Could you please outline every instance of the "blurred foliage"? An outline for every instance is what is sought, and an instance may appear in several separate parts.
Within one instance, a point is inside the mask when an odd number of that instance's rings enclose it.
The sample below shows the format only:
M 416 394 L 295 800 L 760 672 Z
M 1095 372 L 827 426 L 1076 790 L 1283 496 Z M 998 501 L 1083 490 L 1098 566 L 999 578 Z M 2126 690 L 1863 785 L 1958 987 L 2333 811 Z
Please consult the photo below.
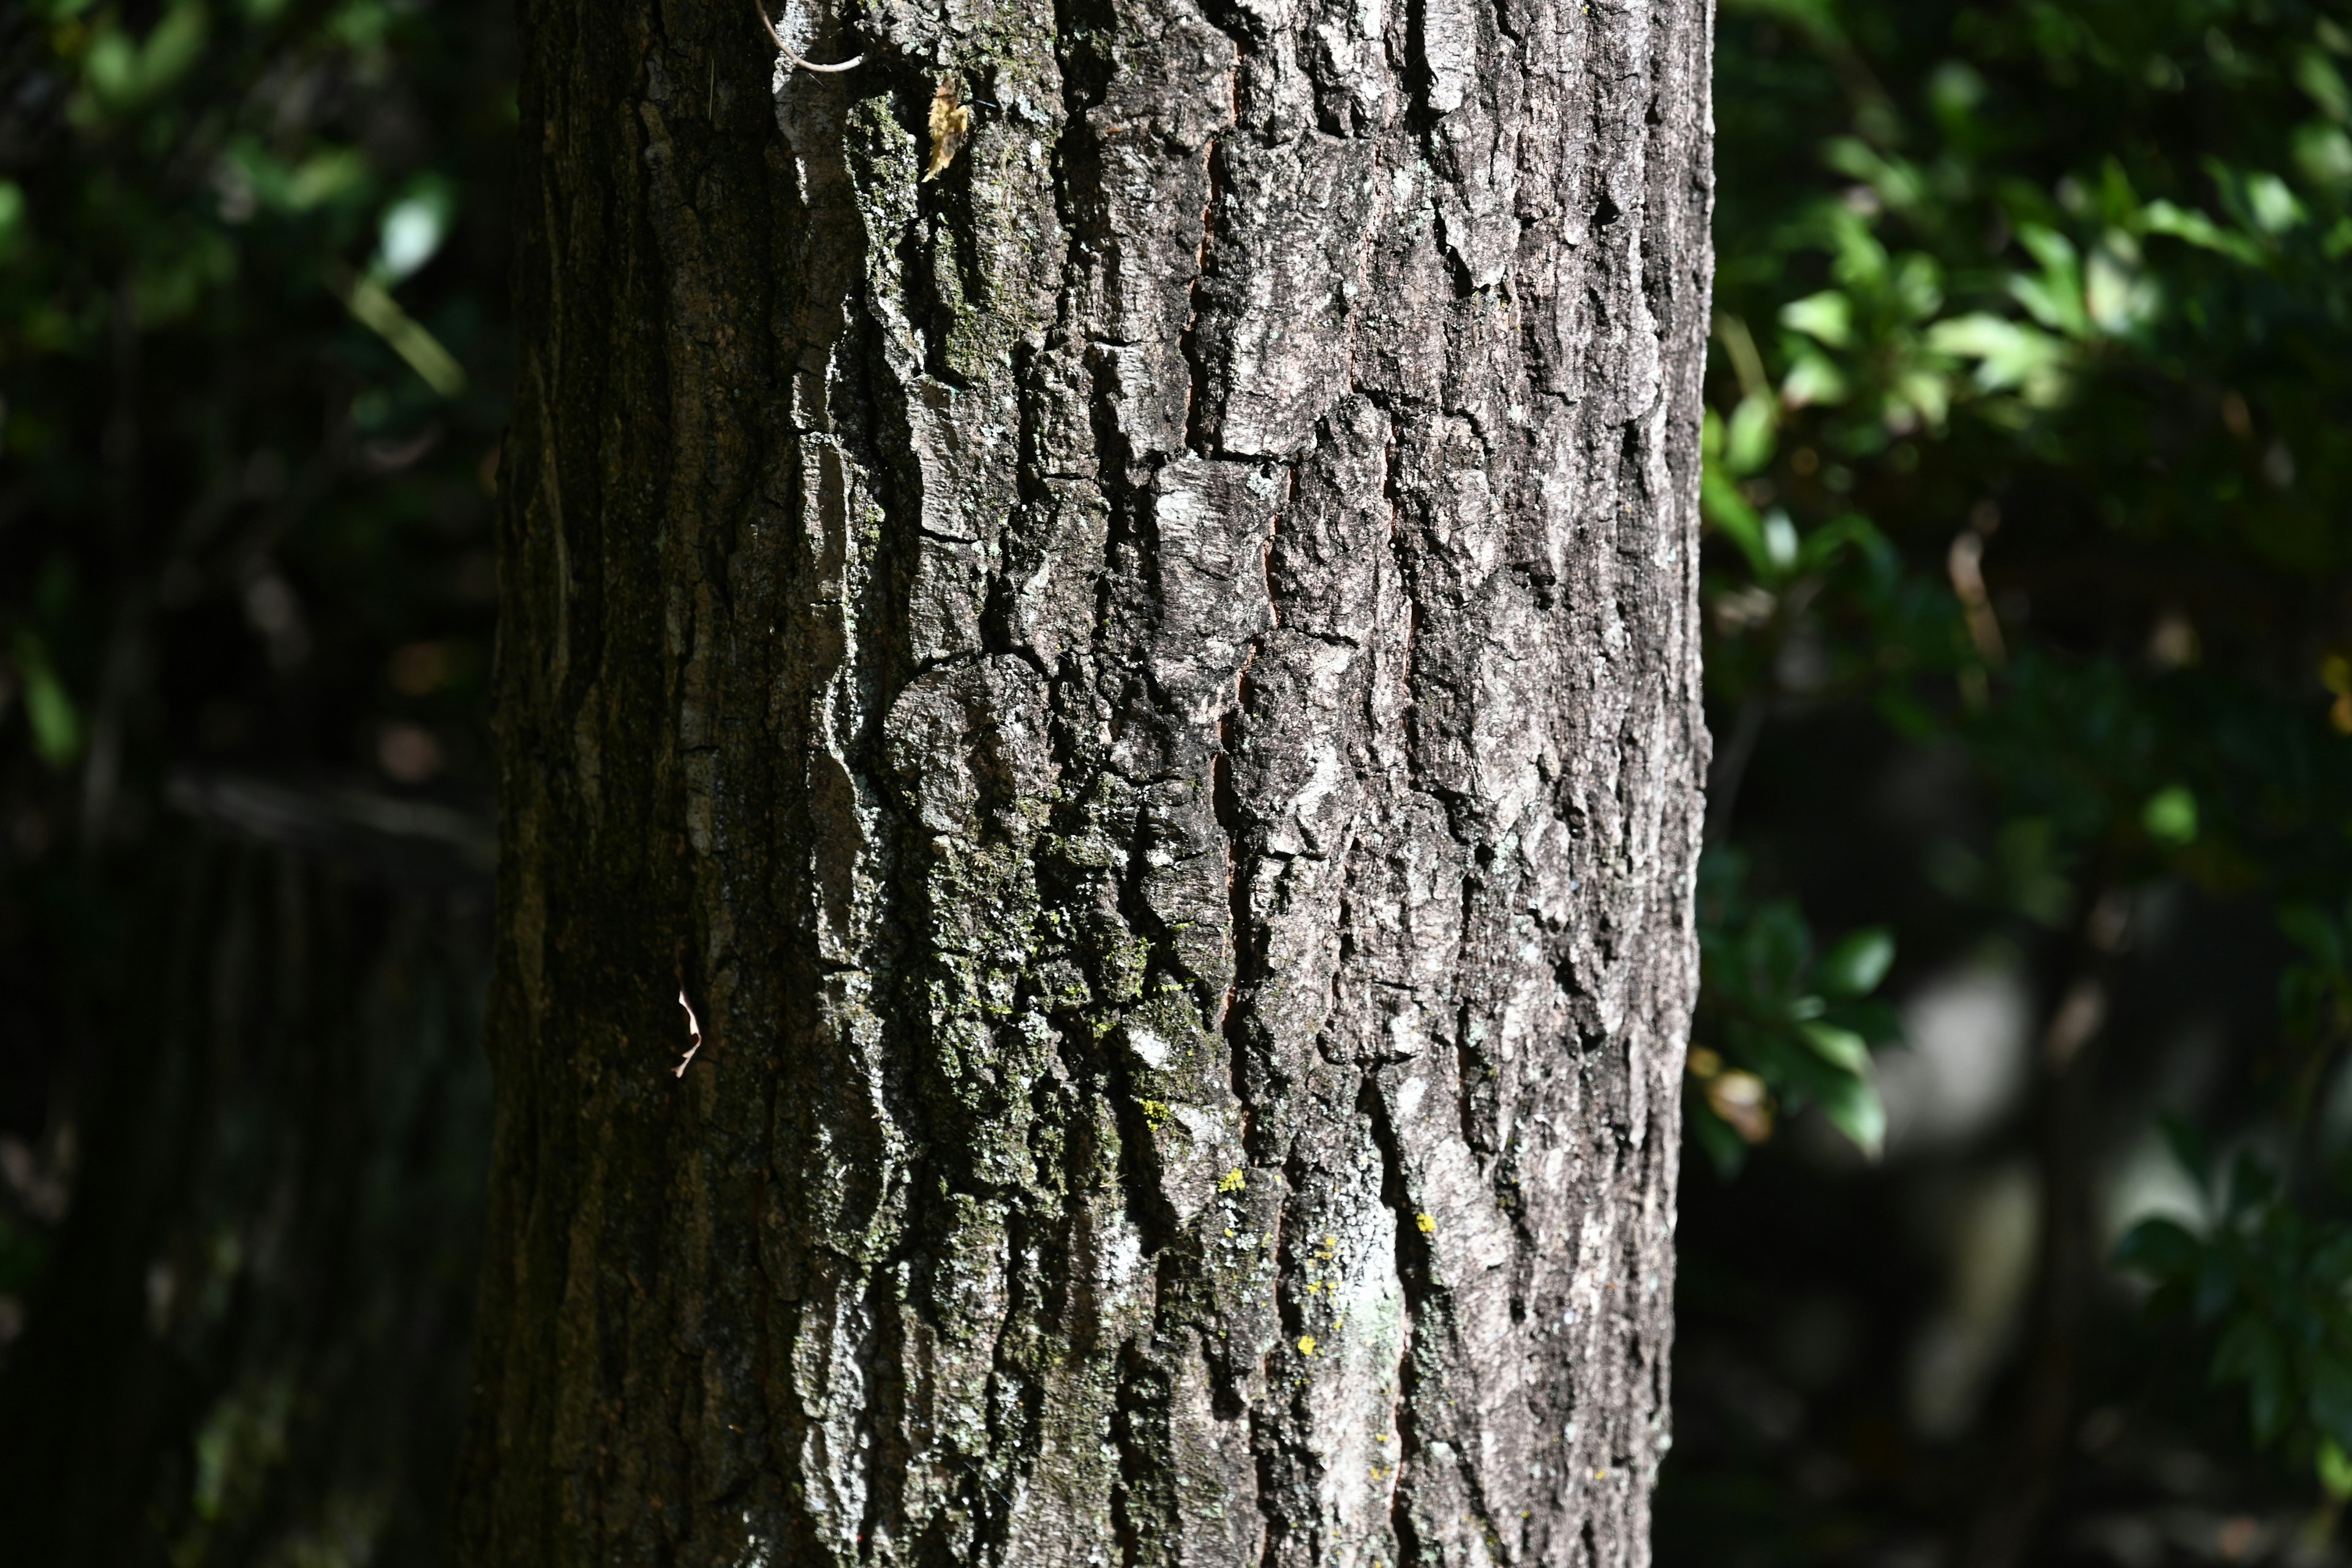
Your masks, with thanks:
M 1900 1024 L 1886 1005 L 1868 999 L 1893 963 L 1893 940 L 1882 927 L 1855 931 L 1816 958 L 1811 931 L 1794 901 L 1780 899 L 1751 905 L 1742 896 L 1746 865 L 1735 851 L 1721 851 L 1702 861 L 1698 894 L 1704 981 L 1689 1071 L 1694 1089 L 1689 1131 L 1727 1174 L 1738 1171 L 1748 1147 L 1769 1139 L 1777 1115 L 1814 1105 L 1864 1152 L 1875 1156 L 1883 1143 L 1885 1118 L 1869 1075 L 1870 1046 L 1897 1037 Z
M 29 0 L 0 10 L 0 1449 L 10 1562 L 430 1562 L 462 1363 L 415 1369 L 403 1360 L 462 1345 L 479 1173 L 478 1008 L 466 947 L 479 941 L 478 880 L 401 823 L 462 838 L 488 816 L 482 707 L 496 584 L 489 528 L 510 363 L 504 279 L 514 100 L 508 10 L 441 0 Z M 314 1169 L 310 1131 L 343 1151 L 348 1169 Z M 287 933 L 254 987 L 256 932 Z M 319 1434 L 335 1407 L 367 1432 Z
M 2058 1403 L 2121 1400 L 2147 1415 L 2178 1392 L 2169 1369 L 2114 1361 L 2123 1346 L 2183 1345 L 2252 1390 L 2254 1419 L 2218 1427 L 2189 1394 L 2164 1407 L 2210 1458 L 2296 1494 L 2341 1498 L 2352 1425 L 2352 1313 L 2336 1249 L 2352 1190 L 2315 1146 L 2352 1026 L 2352 934 L 2339 917 L 2352 877 L 2352 13 L 2294 0 L 2021 0 L 1870 6 L 1833 0 L 1725 0 L 1717 57 L 1717 313 L 1704 438 L 1708 694 L 1717 748 L 1699 909 L 1706 973 L 1686 1098 L 1693 1137 L 1726 1171 L 1808 1101 L 1865 1150 L 1881 1137 L 1871 1082 L 1902 1047 L 1895 1016 L 1830 983 L 1843 947 L 1808 966 L 1811 924 L 1860 931 L 1895 995 L 1966 963 L 2015 964 L 2032 999 L 2032 1101 L 1955 1159 L 2029 1158 L 2042 1206 L 2110 1176 L 2154 1094 L 2224 1142 L 2294 1151 L 2268 1189 L 2246 1163 L 2205 1230 L 2151 1220 L 2122 1255 L 2198 1307 L 2140 1328 L 2115 1275 L 2101 1288 L 2102 1355 Z M 1933 1473 L 1882 1451 L 1811 1509 L 1744 1489 L 1759 1458 L 1677 1457 L 1661 1502 L 1663 1554 L 1816 1562 L 1884 1551 L 1907 1531 L 1979 1563 L 2015 1561 L 1970 1535 L 2010 1479 L 1998 1426 L 2033 1403 L 2021 1384 L 1996 1379 L 1991 1412 Z M 2220 957 L 2168 951 L 2132 966 L 2135 910 L 2188 901 L 2234 932 L 2228 963 L 2272 966 L 2280 1003 L 2194 1090 L 2144 1087 L 2177 1020 L 2134 1014 L 2128 985 L 2219 994 Z M 1707 1205 L 1771 1225 L 1795 1180 L 1819 1202 L 1859 1205 L 1830 1179 L 1786 1175 L 1777 1199 L 1701 1186 L 1685 1268 L 1709 1280 Z M 2004 1353 L 2030 1365 L 2067 1268 L 2044 1250 Z M 2053 1087 L 2087 1040 L 2099 1094 L 2077 1105 Z M 1787 1277 L 1806 1290 L 1861 1277 L 1832 1253 Z M 1888 1387 L 1853 1398 L 1898 1422 Z M 1685 1312 L 1704 1328 L 1706 1286 Z
M 440 722 L 437 763 L 409 773 L 480 777 L 469 747 L 492 586 L 485 534 L 509 350 L 503 335 L 503 178 L 513 111 L 499 18 L 396 0 L 255 0 L 217 7 L 189 0 L 148 6 L 39 0 L 0 24 L 11 95 L 0 121 L 0 643 L 19 841 L 131 834 L 169 763 L 199 758 L 374 763 L 375 736 L 353 721 Z M 394 666 L 394 649 L 434 637 L 448 639 Z
M 2202 1140 L 2190 1129 L 2178 1122 L 2168 1128 L 2174 1151 L 2207 1201 L 2210 1220 L 2199 1229 L 2161 1215 L 2139 1221 L 2118 1243 L 2117 1261 L 2154 1280 L 2153 1311 L 2189 1315 L 2215 1342 L 2209 1373 L 2213 1384 L 2244 1385 L 2251 1432 L 2261 1444 L 2279 1446 L 2314 1468 L 2318 1481 L 2339 1505 L 2352 1488 L 2352 1225 L 2312 1218 L 2284 1195 L 2276 1174 L 2250 1152 L 2241 1154 L 2225 1178 L 2219 1178 Z

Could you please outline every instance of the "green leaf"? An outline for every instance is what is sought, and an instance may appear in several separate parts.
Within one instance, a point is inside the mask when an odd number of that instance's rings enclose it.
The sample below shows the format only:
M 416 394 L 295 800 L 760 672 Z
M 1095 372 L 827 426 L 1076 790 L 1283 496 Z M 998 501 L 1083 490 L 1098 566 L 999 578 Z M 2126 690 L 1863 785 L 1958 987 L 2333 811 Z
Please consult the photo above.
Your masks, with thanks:
M 1932 351 L 1979 362 L 1973 380 L 1979 391 L 1988 393 L 2017 388 L 2032 404 L 2055 403 L 2063 389 L 2063 373 L 2070 356 L 2065 342 L 2035 326 L 1981 312 L 1940 321 L 1928 329 L 1925 340 Z
M 2333 63 L 2318 48 L 2305 47 L 2298 52 L 2294 68 L 2294 76 L 2298 86 L 2332 119 L 2339 122 L 2352 122 L 2352 93 Z
M 2164 844 L 2184 846 L 2196 840 L 2200 827 L 2196 796 L 2184 785 L 2175 784 L 2161 790 L 2148 799 L 2141 813 L 2142 825 L 2151 837 Z
M 2314 123 L 2298 128 L 2292 139 L 2293 154 L 2299 168 L 2315 185 L 2339 193 L 2352 184 L 2352 138 L 2337 126 Z
M 1743 397 L 1727 426 L 1723 459 L 1726 469 L 1736 476 L 1752 473 L 1768 464 L 1773 453 L 1778 411 L 1775 400 L 1769 394 L 1757 394 Z
M 2168 235 L 2251 266 L 2262 265 L 2262 250 L 2251 238 L 2233 231 L 2224 230 L 2203 213 L 2180 207 L 2161 198 L 2143 207 L 2140 216 L 2144 228 L 2150 233 Z
M 26 203 L 22 187 L 14 181 L 0 179 L 0 259 L 5 259 L 26 234 Z
M 2326 1437 L 2319 1443 L 2315 1457 L 2315 1470 L 2322 1488 L 2328 1497 L 2339 1505 L 2352 1497 L 2352 1459 L 2333 1437 Z
M 100 102 L 116 111 L 131 109 L 167 89 L 188 72 L 201 55 L 209 20 L 201 0 L 181 0 L 165 12 L 142 43 L 135 43 L 111 22 L 104 23 L 93 38 L 82 62 L 85 79 Z
M 152 95 L 174 83 L 193 67 L 202 50 L 207 28 L 207 15 L 200 0 L 179 0 L 152 29 L 142 48 L 139 70 L 141 91 Z
M 278 194 L 284 206 L 298 212 L 310 210 L 366 184 L 371 171 L 364 154 L 356 148 L 328 147 L 308 156 L 288 174 Z
M 1885 1126 L 1885 1110 L 1874 1086 L 1865 1077 L 1841 1077 L 1830 1092 L 1821 1095 L 1819 1102 L 1825 1116 L 1866 1156 L 1875 1162 L 1883 1152 Z
M 1948 417 L 1957 379 L 1941 369 L 1924 363 L 1916 363 L 1899 372 L 1892 380 L 1892 394 L 1912 410 L 1932 431 L 1940 431 Z
M 2008 282 L 2010 291 L 2042 326 L 2078 338 L 2091 336 L 2091 324 L 2084 301 L 2078 252 L 2071 241 L 2056 231 L 2040 225 L 2023 225 L 2017 237 L 2042 268 L 2040 277 L 2012 276 Z
M 1865 995 L 1875 990 L 1886 974 L 1895 955 L 1893 935 L 1883 927 L 1870 927 L 1851 933 L 1824 954 L 1815 972 L 1815 982 L 1824 993 L 1833 996 L 1853 997 Z
M 1850 300 L 1836 290 L 1825 290 L 1786 303 L 1780 311 L 1780 321 L 1786 326 L 1804 333 L 1832 348 L 1850 347 L 1853 341 L 1853 309 Z
M 1933 258 L 1916 252 L 1905 254 L 1896 264 L 1892 279 L 1892 290 L 1896 305 L 1906 319 L 1916 321 L 1930 318 L 1943 304 L 1942 271 Z
M 1846 998 L 1834 1003 L 1827 1015 L 1829 1021 L 1857 1034 L 1874 1047 L 1900 1043 L 1904 1037 L 1901 1017 L 1895 1009 L 1882 1001 L 1864 998 Z
M 1730 540 L 1747 560 L 1752 572 L 1760 579 L 1772 582 L 1779 577 L 1766 547 L 1760 517 L 1728 475 L 1711 465 L 1703 471 L 1701 499 L 1705 520 Z
M 138 88 L 138 51 L 131 39 L 109 22 L 98 30 L 83 57 L 82 67 L 85 79 L 100 100 L 110 106 L 127 104 L 136 98 Z
M 2212 1184 L 2212 1170 L 2210 1151 L 2200 1132 L 2183 1119 L 2168 1115 L 2158 1119 L 2158 1126 L 2169 1152 L 2186 1173 L 2193 1178 L 2200 1190 L 2210 1192 Z
M 2156 320 L 2163 302 L 2163 289 L 2106 247 L 2093 254 L 2086 265 L 2084 297 L 2088 317 L 2098 331 L 2111 337 L 2122 337 L 2143 331 Z
M 1870 1060 L 1867 1044 L 1861 1036 L 1850 1030 L 1815 1019 L 1800 1022 L 1797 1026 L 1799 1033 L 1814 1053 L 1823 1060 L 1849 1073 L 1859 1075 L 1867 1073 Z
M 1961 59 L 1948 59 L 1938 64 L 1927 78 L 1928 97 L 1938 114 L 1948 120 L 1963 120 L 1982 102 L 1988 93 L 1985 79 L 1976 68 Z
M 83 729 L 79 713 L 55 672 L 43 642 L 28 628 L 17 633 L 15 651 L 18 673 L 23 685 L 23 701 L 36 756 L 53 769 L 64 769 L 80 754 L 83 742 Z
M 1788 407 L 1796 408 L 1814 405 L 1834 405 L 1843 401 L 1848 390 L 1846 379 L 1834 364 L 1818 352 L 1806 347 L 1793 352 L 1791 368 L 1783 379 L 1780 391 L 1782 401 Z
M 2308 220 L 2308 211 L 2281 178 L 2270 173 L 2256 173 L 2248 176 L 2244 184 L 2245 202 L 2256 224 L 2265 234 L 2279 235 Z
M 2159 1216 L 2145 1219 L 2133 1226 L 2116 1244 L 2112 1258 L 2117 1268 L 2141 1272 L 2158 1281 L 2186 1277 L 2196 1268 L 2203 1245 L 2185 1226 L 2171 1218 Z
M 1919 206 L 1927 199 L 1927 186 L 1917 167 L 1904 160 L 1887 158 L 1857 137 L 1831 138 L 1822 147 L 1823 161 L 1832 168 L 1870 186 L 1894 210 L 1905 213 Z

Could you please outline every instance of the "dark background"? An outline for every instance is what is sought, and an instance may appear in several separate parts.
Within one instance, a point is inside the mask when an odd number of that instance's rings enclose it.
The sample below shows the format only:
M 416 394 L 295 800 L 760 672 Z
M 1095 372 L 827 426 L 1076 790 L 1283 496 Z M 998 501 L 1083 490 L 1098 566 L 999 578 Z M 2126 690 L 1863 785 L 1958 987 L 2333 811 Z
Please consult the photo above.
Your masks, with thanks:
M 2352 1025 L 2352 14 L 2280 0 L 1901 5 L 1726 0 L 1717 62 L 1718 272 L 1704 590 L 1717 759 L 1701 904 L 1706 976 L 1688 1087 L 1674 1447 L 1657 1500 L 1663 1563 L 1950 1565 L 2334 1561 L 2352 1473 L 2352 1243 L 2346 1231 Z M 0 1558 L 36 1564 L 434 1563 L 459 1428 L 488 1118 L 479 1035 L 492 837 L 486 743 L 499 454 L 512 363 L 506 292 L 514 53 L 503 9 L 437 0 L 44 0 L 0 12 Z

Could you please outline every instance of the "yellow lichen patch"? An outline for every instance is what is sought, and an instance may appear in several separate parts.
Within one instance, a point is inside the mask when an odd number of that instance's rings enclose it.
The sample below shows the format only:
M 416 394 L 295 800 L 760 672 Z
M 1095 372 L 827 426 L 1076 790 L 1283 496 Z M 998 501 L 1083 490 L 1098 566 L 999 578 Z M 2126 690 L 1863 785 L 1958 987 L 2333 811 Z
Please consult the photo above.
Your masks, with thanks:
M 1415 1223 L 1418 1229 L 1423 1235 L 1433 1235 L 1436 1227 L 1436 1223 L 1430 1214 L 1423 1212 L 1417 1215 Z
M 923 180 L 932 180 L 950 164 L 970 133 L 971 110 L 961 104 L 958 87 L 952 78 L 941 78 L 938 83 L 929 112 L 930 157 Z
M 1303 1335 L 1297 1342 L 1299 1352 L 1305 1356 L 1313 1356 L 1316 1352 L 1317 1341 L 1314 1335 Z
M 1241 1168 L 1235 1167 L 1220 1179 L 1217 1189 L 1220 1194 L 1230 1194 L 1243 1190 L 1246 1184 L 1245 1175 Z
M 1150 1127 L 1156 1129 L 1162 1125 L 1169 1116 L 1169 1108 L 1165 1101 L 1147 1099 L 1140 1101 L 1139 1110 L 1145 1121 Z

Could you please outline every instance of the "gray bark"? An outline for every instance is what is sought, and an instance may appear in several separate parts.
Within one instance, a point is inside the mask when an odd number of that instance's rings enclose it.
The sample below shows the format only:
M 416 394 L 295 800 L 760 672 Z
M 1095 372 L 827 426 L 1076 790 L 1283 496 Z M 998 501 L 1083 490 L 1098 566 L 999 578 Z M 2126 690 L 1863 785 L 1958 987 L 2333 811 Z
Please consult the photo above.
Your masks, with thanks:
M 1648 1493 L 1664 1447 L 1680 1058 L 1696 964 L 1689 910 L 1703 756 L 1695 604 L 1698 393 L 1710 279 L 1706 4 L 1417 0 L 878 4 L 846 19 L 787 14 L 785 42 L 847 74 L 781 69 L 741 0 L 524 0 L 520 401 L 507 456 L 499 717 L 505 814 L 492 1045 L 499 1121 L 475 1423 L 458 1509 L 472 1563 L 1311 1564 L 1646 1563 Z M 971 138 L 931 181 L 926 118 L 943 78 L 973 107 Z

